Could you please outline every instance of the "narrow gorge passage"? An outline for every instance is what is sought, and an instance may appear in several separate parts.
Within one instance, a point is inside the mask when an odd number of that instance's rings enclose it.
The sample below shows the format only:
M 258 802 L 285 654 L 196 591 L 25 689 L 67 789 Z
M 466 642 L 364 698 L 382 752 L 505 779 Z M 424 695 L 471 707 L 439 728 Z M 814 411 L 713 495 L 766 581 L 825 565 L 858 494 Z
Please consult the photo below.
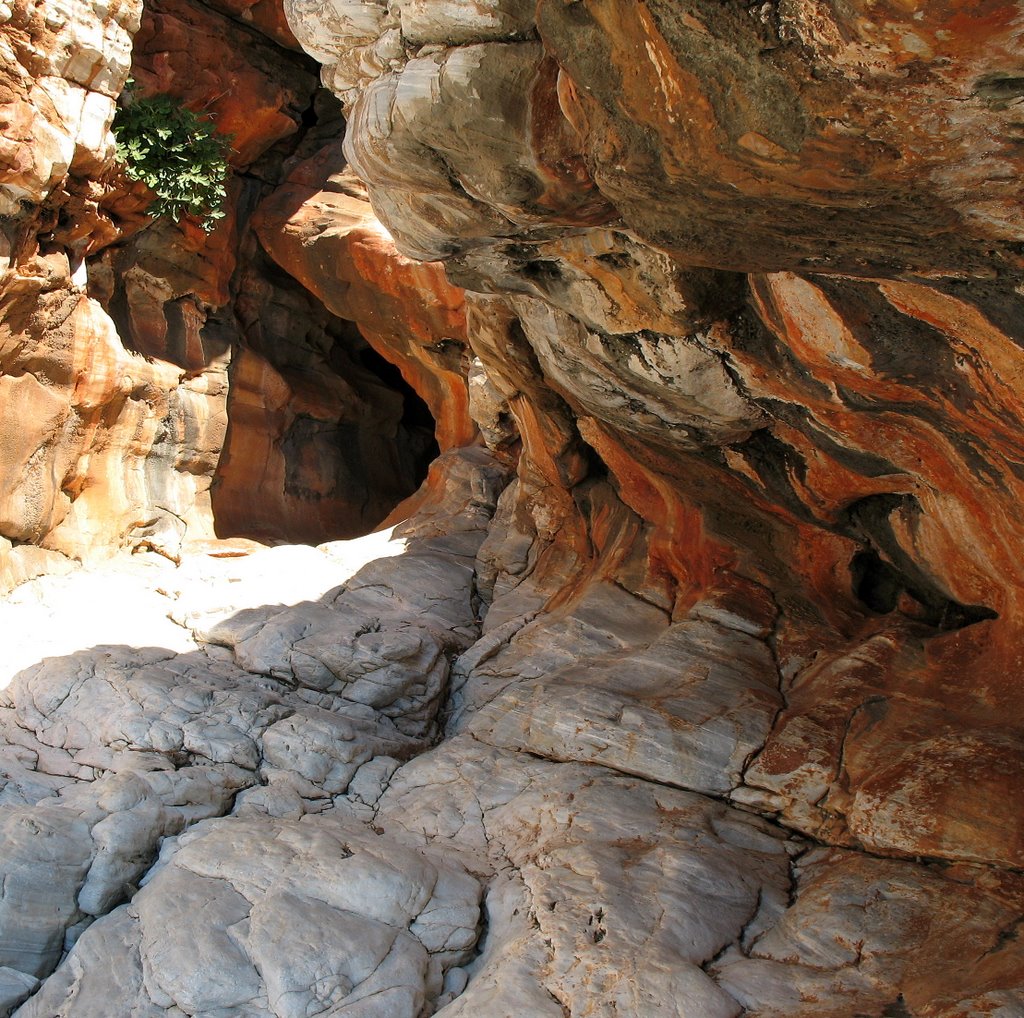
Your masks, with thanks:
M 663 0 L 20 0 L 0 7 L 0 586 L 0 1014 L 28 1018 L 427 1018 L 1024 1018 L 1024 730 L 1022 724 L 1024 222 L 1020 144 L 1024 24 L 1018 3 Z M 157 216 L 153 186 L 132 178 L 110 130 L 127 106 L 166 95 L 231 139 L 222 218 Z

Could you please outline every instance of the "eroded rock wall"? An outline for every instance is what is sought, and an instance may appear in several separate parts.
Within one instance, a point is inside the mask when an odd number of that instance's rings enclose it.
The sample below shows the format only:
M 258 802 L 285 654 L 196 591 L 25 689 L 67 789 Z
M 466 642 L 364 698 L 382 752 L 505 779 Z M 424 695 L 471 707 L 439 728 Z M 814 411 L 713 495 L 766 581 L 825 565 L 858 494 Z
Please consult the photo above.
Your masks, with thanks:
M 437 418 L 438 459 L 386 557 L 351 575 L 348 544 L 191 563 L 159 585 L 186 648 L 90 648 L 22 670 L 0 703 L 7 750 L 12 944 L 0 985 L 22 1017 L 97 1013 L 269 1015 L 637 1015 L 968 1018 L 1024 1015 L 1021 675 L 1021 329 L 1019 111 L 1022 19 L 1016 5 L 786 2 L 745 6 L 690 0 L 488 0 L 453 5 L 400 0 L 285 0 L 290 27 L 345 107 L 344 166 L 336 139 L 314 135 L 254 213 L 255 238 L 288 280 L 234 274 L 247 344 L 232 366 L 237 384 L 226 459 L 273 520 L 296 514 L 282 447 L 309 454 L 329 413 L 308 387 L 327 372 L 366 381 L 354 357 L 341 365 L 327 312 L 399 370 Z M 43 909 L 35 858 L 45 832 L 63 867 Z M 291 313 L 315 339 L 298 353 L 275 343 L 271 322 Z M 242 513 L 245 485 L 224 484 L 225 504 Z
M 204 242 L 174 231 L 157 243 L 167 269 L 159 278 L 133 265 L 119 265 L 118 284 L 141 295 L 121 328 L 106 306 L 114 288 L 110 260 L 143 224 L 144 195 L 114 174 L 112 122 L 116 101 L 132 67 L 132 42 L 145 19 L 142 4 L 29 4 L 15 4 L 1 31 L 14 59 L 4 66 L 12 85 L 7 136 L 14 148 L 1 185 L 10 199 L 4 226 L 10 256 L 2 286 L 3 375 L 3 524 L 5 585 L 32 571 L 42 548 L 80 559 L 133 539 L 158 540 L 173 552 L 187 528 L 197 536 L 212 535 L 208 487 L 224 440 L 227 349 L 195 350 L 196 321 L 210 304 L 223 303 L 230 270 L 212 271 L 218 259 L 196 258 Z M 166 341 L 166 321 L 150 307 L 183 298 L 179 324 L 193 324 L 192 350 L 185 335 Z M 19 135 L 13 129 L 14 117 L 24 126 Z
M 467 288 L 468 340 L 523 451 L 478 562 L 478 587 L 489 604 L 484 639 L 458 666 L 452 728 L 498 748 L 605 766 L 667 784 L 728 797 L 822 843 L 883 856 L 979 866 L 966 884 L 1020 868 L 1021 808 L 1019 503 L 1021 326 L 1019 123 L 1020 14 L 1014 5 L 904 7 L 817 4 L 489 3 L 443 8 L 411 3 L 325 5 L 289 2 L 294 30 L 348 109 L 345 151 L 400 252 L 445 263 L 449 277 Z M 744 947 L 754 980 L 734 998 L 756 1013 L 793 1013 Z M 607 597 L 635 607 L 629 627 L 611 625 Z M 1020 984 L 1020 962 L 1006 960 L 1002 989 Z M 936 998 L 916 997 L 911 1013 L 939 1013 Z
M 3 173 L 3 242 L 0 484 L 4 588 L 70 558 L 96 557 L 124 545 L 148 545 L 175 556 L 184 541 L 241 533 L 266 539 L 317 540 L 366 532 L 418 487 L 435 452 L 467 441 L 472 431 L 459 362 L 462 296 L 440 276 L 431 294 L 405 287 L 409 312 L 400 323 L 376 305 L 372 286 L 356 306 L 331 310 L 267 260 L 248 226 L 253 210 L 288 177 L 345 129 L 336 104 L 317 88 L 315 66 L 291 38 L 279 5 L 156 1 L 145 4 L 16 4 L 0 28 L 9 51 Z M 115 162 L 110 124 L 129 73 L 137 95 L 169 94 L 211 119 L 231 140 L 231 179 L 225 217 L 209 236 L 193 221 L 149 220 L 146 188 L 127 179 Z M 375 332 L 384 332 L 397 360 L 409 332 L 423 345 L 440 343 L 452 332 L 449 378 L 438 388 L 429 372 L 414 372 L 413 386 L 429 392 L 427 409 L 389 362 L 372 356 Z M 429 327 L 412 326 L 439 296 L 451 312 Z M 361 271 L 365 280 L 388 275 L 394 253 L 386 251 Z M 275 200 L 282 221 L 294 196 L 287 183 Z M 446 420 L 436 438 L 430 411 Z
M 533 583 L 545 594 L 646 559 L 643 586 L 678 619 L 714 590 L 770 603 L 779 715 L 729 790 L 812 835 L 890 852 L 1012 862 L 1019 809 L 1006 810 L 996 838 L 989 819 L 997 802 L 1014 802 L 1022 760 L 1016 727 L 1019 590 L 1020 407 L 1019 178 L 1015 171 L 1013 73 L 1021 38 L 1015 8 L 995 3 L 915 12 L 796 3 L 752 8 L 596 1 L 583 3 L 483 4 L 452 13 L 407 3 L 349 5 L 334 19 L 314 4 L 288 5 L 299 41 L 328 62 L 325 76 L 349 107 L 346 152 L 400 251 L 444 259 L 450 276 L 471 289 L 469 342 L 515 418 L 525 449 L 515 493 L 507 496 L 510 552 L 494 547 L 496 584 Z M 629 542 L 596 521 L 606 514 L 635 519 Z M 915 822 L 894 816 L 929 798 Z M 922 769 L 937 753 L 944 764 L 926 780 Z M 953 733 L 958 723 L 971 732 L 969 749 Z

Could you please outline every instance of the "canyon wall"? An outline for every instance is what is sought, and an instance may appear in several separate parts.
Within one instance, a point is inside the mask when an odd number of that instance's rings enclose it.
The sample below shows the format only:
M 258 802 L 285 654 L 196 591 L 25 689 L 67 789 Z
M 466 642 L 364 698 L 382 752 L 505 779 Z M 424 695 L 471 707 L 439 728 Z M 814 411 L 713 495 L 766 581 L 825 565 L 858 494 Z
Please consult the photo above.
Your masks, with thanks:
M 0 28 L 9 57 L 5 64 L 5 160 L 0 177 L 3 274 L 0 283 L 0 490 L 0 571 L 3 588 L 70 559 L 95 558 L 121 547 L 153 547 L 174 558 L 187 542 L 239 533 L 270 540 L 318 540 L 364 533 L 417 488 L 438 448 L 467 441 L 466 386 L 453 375 L 434 395 L 434 413 L 451 421 L 436 435 L 430 412 L 401 373 L 417 378 L 417 354 L 400 348 L 415 339 L 417 350 L 448 339 L 457 350 L 464 330 L 463 296 L 440 275 L 429 293 L 410 279 L 378 307 L 373 276 L 394 252 L 355 261 L 350 277 L 366 291 L 358 302 L 329 309 L 267 257 L 250 224 L 263 202 L 262 221 L 287 220 L 297 188 L 310 183 L 330 160 L 344 126 L 336 102 L 318 87 L 315 64 L 299 52 L 278 6 L 155 2 L 107 4 L 16 4 Z M 134 96 L 168 94 L 211 120 L 231 144 L 229 192 L 224 218 L 209 235 L 193 220 L 150 219 L 145 214 L 151 195 L 116 163 L 110 122 L 130 74 Z M 448 310 L 425 321 L 437 297 Z M 397 303 L 406 305 L 405 320 L 393 320 Z
M 220 93 L 205 76 L 271 65 L 236 115 L 240 173 L 229 220 L 209 239 L 159 224 L 117 231 L 141 211 L 138 194 L 115 181 L 48 254 L 41 209 L 82 198 L 101 176 L 102 140 L 74 167 L 40 154 L 11 194 L 10 338 L 1 383 L 38 388 L 41 376 L 54 409 L 45 421 L 28 395 L 10 427 L 12 479 L 57 454 L 75 461 L 43 510 L 12 501 L 4 536 L 61 552 L 127 534 L 123 516 L 105 509 L 102 540 L 87 529 L 91 477 L 67 439 L 24 437 L 23 420 L 40 427 L 93 404 L 105 427 L 123 418 L 95 394 L 104 377 L 125 377 L 83 358 L 105 347 L 69 324 L 63 384 L 84 395 L 69 401 L 26 339 L 51 300 L 99 315 L 120 363 L 141 364 L 189 387 L 192 417 L 169 402 L 170 383 L 137 409 L 147 428 L 174 412 L 204 456 L 134 440 L 154 480 L 132 506 L 153 504 L 156 484 L 185 531 L 320 541 L 369 529 L 422 479 L 425 460 L 439 453 L 416 497 L 402 504 L 388 558 L 344 568 L 347 545 L 253 554 L 251 566 L 208 559 L 159 581 L 187 646 L 85 648 L 22 670 L 0 702 L 8 776 L 11 948 L 0 956 L 0 987 L 21 1018 L 99 1014 L 805 1017 L 1024 1016 L 1024 736 L 1022 736 L 1022 14 L 1017 4 L 711 0 L 284 0 L 287 29 L 270 4 L 146 4 L 149 28 L 117 21 L 122 37 L 136 33 L 136 76 L 145 88 L 195 82 L 193 103 Z M 124 451 L 85 435 L 89 469 L 106 469 L 112 486 L 136 473 Z M 230 24 L 231 58 L 199 55 L 210 21 Z M 60 855 L 62 880 L 40 890 L 39 835 Z M 287 48 L 299 43 L 336 97 L 344 119 Z M 123 51 L 101 121 L 128 70 Z
M 517 479 L 502 503 L 508 535 L 489 542 L 494 584 L 573 598 L 603 575 L 679 618 L 709 598 L 727 603 L 769 637 L 779 675 L 765 716 L 772 724 L 721 769 L 721 790 L 820 839 L 898 854 L 1020 864 L 1019 679 L 1022 407 L 1020 397 L 1022 185 L 1018 171 L 1020 16 L 1014 5 L 935 6 L 907 15 L 899 5 L 793 3 L 738 9 L 710 3 L 498 2 L 441 8 L 415 3 L 325 5 L 294 0 L 287 6 L 298 39 L 325 64 L 324 79 L 347 105 L 346 153 L 401 252 L 444 261 L 449 276 L 469 289 L 470 344 L 514 417 L 523 444 Z M 530 693 L 530 709 L 555 694 L 547 687 Z

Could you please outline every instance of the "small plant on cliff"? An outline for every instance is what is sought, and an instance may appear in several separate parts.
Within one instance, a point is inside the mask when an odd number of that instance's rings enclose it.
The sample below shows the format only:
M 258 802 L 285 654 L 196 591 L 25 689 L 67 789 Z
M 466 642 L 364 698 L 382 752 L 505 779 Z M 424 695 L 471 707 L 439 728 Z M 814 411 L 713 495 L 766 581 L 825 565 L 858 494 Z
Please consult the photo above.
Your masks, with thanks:
M 118 158 L 130 178 L 145 183 L 155 196 L 147 212 L 153 216 L 167 216 L 176 222 L 185 214 L 196 216 L 205 231 L 209 233 L 224 215 L 230 138 L 216 133 L 215 127 L 167 94 L 143 98 L 136 96 L 130 87 L 123 96 L 113 123 Z

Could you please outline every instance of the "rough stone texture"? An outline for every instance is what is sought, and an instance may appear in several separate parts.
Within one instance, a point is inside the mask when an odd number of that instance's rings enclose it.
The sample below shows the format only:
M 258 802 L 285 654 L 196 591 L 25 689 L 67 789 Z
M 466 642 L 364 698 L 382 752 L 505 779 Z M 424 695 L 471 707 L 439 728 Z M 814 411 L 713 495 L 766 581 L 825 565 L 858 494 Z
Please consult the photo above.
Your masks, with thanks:
M 365 830 L 353 830 L 329 816 L 277 821 L 234 819 L 198 826 L 179 839 L 167 863 L 158 867 L 135 898 L 89 929 L 69 961 L 19 1013 L 37 1016 L 105 1013 L 267 1015 L 289 1018 L 327 1012 L 344 1016 L 417 1015 L 443 992 L 446 972 L 466 960 L 477 938 L 480 889 L 476 880 L 450 860 L 394 845 Z M 116 959 L 120 970 L 112 987 L 99 986 L 84 959 Z M 193 922 L 198 914 L 205 920 L 200 933 Z
M 210 0 L 209 6 L 255 29 L 284 47 L 299 50 L 299 45 L 287 23 L 282 6 L 278 0 Z
M 232 327 L 241 329 L 241 341 L 230 369 L 229 426 L 211 497 L 218 533 L 316 542 L 361 534 L 378 525 L 395 505 L 417 489 L 437 448 L 434 423 L 428 408 L 394 368 L 375 354 L 352 323 L 336 317 L 297 282 L 278 272 L 252 243 L 252 257 L 240 271 Z
M 502 621 L 529 582 L 495 592 L 482 637 L 470 577 L 504 474 L 487 452 L 471 451 L 441 457 L 423 510 L 394 534 L 304 549 L 257 549 L 243 541 L 210 546 L 217 558 L 134 560 L 119 578 L 97 570 L 70 578 L 83 587 L 108 582 L 130 604 L 141 600 L 124 576 L 165 600 L 183 649 L 103 647 L 49 659 L 16 675 L 0 710 L 3 739 L 4 990 L 20 1017 L 196 1014 L 293 1016 L 324 1012 L 350 1016 L 631 1014 L 692 1016 L 915 1014 L 1017 1014 L 1024 959 L 1014 933 L 1024 901 L 1019 872 L 994 866 L 927 864 L 820 846 L 725 800 L 748 746 L 762 741 L 777 702 L 769 644 L 778 610 L 763 590 L 721 588 L 673 623 L 670 610 L 616 583 L 591 583 L 573 604 L 516 626 Z M 429 642 L 453 668 L 457 733 L 428 750 L 433 666 L 417 656 Z M 55 580 L 34 580 L 6 610 L 23 631 L 40 624 L 33 589 Z M 689 670 L 689 683 L 665 693 L 672 660 Z
M 3 258 L 0 275 L 0 477 L 4 493 L 0 529 L 4 538 L 0 583 L 4 587 L 41 570 L 20 547 L 45 542 L 51 550 L 76 555 L 136 527 L 188 518 L 199 504 L 198 526 L 208 516 L 201 470 L 183 475 L 178 469 L 186 457 L 202 464 L 219 441 L 217 413 L 223 406 L 222 370 L 194 380 L 125 353 L 109 319 L 85 296 L 83 256 L 98 244 L 109 243 L 118 233 L 99 208 L 103 190 L 96 180 L 110 167 L 114 144 L 109 129 L 118 96 L 129 70 L 132 35 L 139 27 L 142 4 L 29 3 L 5 6 L 0 31 L 4 51 L 3 157 L 1 171 Z M 152 454 L 151 470 L 147 478 L 144 463 Z
M 245 167 L 278 141 L 294 133 L 312 90 L 307 66 L 254 30 L 248 30 L 194 0 L 150 0 L 134 46 L 135 76 L 141 93 L 170 93 L 211 117 L 220 132 L 231 136 L 234 164 Z
M 5 5 L 0 29 L 4 58 L 3 133 L 0 191 L 0 212 L 8 222 L 20 213 L 22 204 L 37 205 L 50 196 L 70 172 L 80 187 L 88 176 L 97 176 L 109 163 L 113 141 L 108 129 L 114 113 L 114 103 L 129 69 L 132 35 L 138 28 L 143 4 L 130 1 L 114 5 L 77 3 L 64 0 L 32 2 Z M 13 240 L 5 228 L 8 245 Z
M 49 658 L 18 673 L 0 700 L 3 735 L 3 903 L 0 920 L 3 965 L 30 978 L 46 977 L 90 922 L 132 896 L 163 840 L 202 818 L 229 812 L 251 817 L 298 816 L 327 809 L 372 758 L 399 761 L 430 744 L 452 657 L 477 635 L 471 587 L 472 565 L 504 474 L 485 451 L 471 451 L 441 460 L 434 472 L 434 512 L 407 526 L 388 557 L 354 568 L 382 550 L 380 538 L 316 549 L 273 549 L 184 567 L 180 578 L 165 564 L 155 578 L 181 631 L 173 641 L 193 649 L 107 645 Z M 234 979 L 228 959 L 208 958 L 225 982 L 196 983 L 190 928 L 183 921 L 208 894 L 185 872 L 156 879 L 139 895 L 144 985 L 157 1006 L 213 1007 L 219 993 L 242 993 L 219 1007 L 269 993 L 274 1014 L 305 1013 L 300 991 L 331 1001 L 362 994 L 407 999 L 402 1013 L 417 1014 L 425 998 L 442 993 L 444 968 L 459 962 L 477 938 L 479 886 L 454 868 L 407 861 L 378 847 L 373 831 L 323 833 L 363 844 L 349 876 L 336 877 L 341 898 L 327 898 L 309 912 L 301 885 L 269 888 L 264 919 L 251 918 L 256 958 L 275 953 L 275 923 L 291 925 L 278 898 L 303 913 L 312 939 L 324 923 L 337 929 L 333 958 L 347 958 L 347 990 L 341 973 L 304 972 L 257 961 L 262 978 Z M 28 632 L 44 623 L 27 590 L 8 608 L 9 620 Z M 242 920 L 230 882 L 209 901 L 228 927 Z M 247 828 L 234 826 L 242 853 L 278 870 L 284 863 L 253 844 Z M 105 574 L 76 575 L 80 588 L 98 594 Z M 289 869 L 311 885 L 319 882 L 299 857 Z M 337 909 L 358 913 L 366 913 L 341 934 Z M 243 859 L 235 879 L 263 882 Z M 301 851 L 331 868 L 316 842 Z M 227 936 L 213 925 L 210 952 Z M 410 887 L 392 887 L 399 872 L 408 872 Z M 285 824 L 283 842 L 305 841 Z M 224 864 L 224 851 L 212 848 L 212 865 Z M 365 958 L 345 947 L 365 942 Z M 280 572 L 295 574 L 290 587 L 282 586 Z M 104 925 L 87 941 L 104 943 Z M 147 934 L 145 902 L 154 902 Z M 90 1008 L 112 1007 L 102 995 Z M 373 983 L 361 984 L 388 959 Z M 274 605 L 271 595 L 298 603 Z M 391 885 L 392 906 L 381 896 Z
M 451 249 L 472 236 L 498 236 L 496 212 L 510 217 L 516 231 L 599 207 L 683 262 L 739 270 L 823 269 L 853 272 L 1020 269 L 1013 242 L 1021 227 L 1019 183 L 1010 171 L 1018 122 L 1014 71 L 1019 44 L 1013 5 L 996 2 L 913 13 L 894 3 L 843 7 L 811 1 L 724 10 L 715 2 L 544 1 L 537 5 L 537 25 L 549 63 L 534 45 L 478 45 L 486 39 L 514 39 L 529 22 L 464 39 L 459 19 L 436 14 L 434 30 L 403 36 L 409 13 L 422 5 L 342 3 L 337 15 L 318 0 L 285 4 L 302 44 L 325 65 L 325 81 L 353 106 L 350 150 L 386 223 L 406 250 Z M 409 57 L 427 39 L 433 44 L 458 47 Z M 569 186 L 564 201 L 552 201 L 552 177 Z M 472 108 L 491 105 L 501 116 L 477 118 Z M 471 138 L 450 133 L 458 126 L 474 125 Z M 533 218 L 539 204 L 549 209 L 547 218 Z
M 436 450 L 430 414 L 405 383 L 382 372 L 359 333 L 264 259 L 246 226 L 253 209 L 288 172 L 343 126 L 331 104 L 316 95 L 315 65 L 290 44 L 280 5 L 163 1 L 145 4 L 18 4 L 0 19 L 0 32 L 6 46 L 3 139 L 0 310 L 0 590 L 72 559 L 91 558 L 125 545 L 154 547 L 175 558 L 184 543 L 221 533 L 319 541 L 365 533 L 418 487 Z M 117 97 L 130 71 L 139 94 L 168 93 L 213 119 L 219 130 L 232 135 L 234 169 L 224 221 L 208 236 L 193 221 L 149 221 L 146 189 L 115 170 L 110 126 Z M 461 378 L 450 372 L 445 417 L 459 422 L 444 446 L 460 445 L 472 436 Z M 410 378 L 442 412 L 439 389 L 422 368 Z M 406 341 L 406 322 L 383 330 L 391 341 Z M 374 267 L 379 277 L 397 257 L 384 251 Z M 253 473 L 266 464 L 261 484 L 253 491 Z M 295 318 L 309 323 L 304 333 L 292 327 Z
M 0 500 L 0 530 L 11 543 L 34 544 L 78 558 L 121 541 L 153 543 L 175 556 L 187 526 L 196 537 L 210 536 L 209 484 L 224 437 L 225 366 L 222 359 L 194 377 L 170 363 L 148 360 L 125 349 L 111 321 L 98 304 L 69 282 L 66 257 L 49 256 L 28 269 L 14 272 L 0 310 L 0 425 L 2 496 Z M 40 276 L 29 273 L 53 266 L 53 272 Z
M 1018 1013 L 1022 970 L 1006 930 L 1021 862 L 1020 609 L 1020 306 L 1019 12 L 1009 4 L 907 6 L 802 2 L 747 6 L 605 0 L 529 5 L 319 4 L 286 4 L 296 34 L 349 111 L 345 152 L 400 253 L 444 262 L 450 278 L 466 288 L 467 341 L 479 361 L 474 411 L 489 445 L 521 457 L 477 560 L 477 587 L 487 608 L 483 637 L 455 663 L 450 733 L 576 766 L 603 765 L 646 780 L 726 797 L 826 846 L 794 870 L 791 907 L 706 966 L 737 1013 L 900 1014 Z M 921 916 L 944 914 L 957 942 L 920 940 Z M 856 935 L 828 911 L 843 887 Z M 595 990 L 585 1003 L 557 998 L 572 1011 L 603 1007 Z M 493 986 L 487 1007 L 517 1011 Z
M 528 682 L 514 682 L 469 718 L 468 731 L 490 744 L 523 749 L 551 759 L 591 761 L 664 784 L 724 794 L 738 786 L 746 758 L 763 745 L 781 702 L 773 660 L 761 634 L 751 635 L 741 619 L 735 628 L 712 617 L 705 602 L 698 604 L 684 621 L 665 627 L 647 646 L 630 646 L 650 624 L 652 609 L 614 589 L 591 589 L 570 615 L 553 624 L 547 615 L 517 633 L 506 646 L 472 670 L 467 692 L 472 697 L 477 685 L 515 676 L 543 676 Z M 604 641 L 617 648 L 596 662 L 594 653 L 583 653 L 564 666 L 550 656 L 550 646 L 571 646 L 555 632 L 571 626 L 583 628 L 588 644 Z M 547 651 L 546 659 L 532 659 L 527 648 L 531 642 Z
M 448 283 L 440 267 L 417 265 L 397 254 L 371 212 L 360 184 L 345 172 L 339 144 L 330 142 L 293 167 L 286 180 L 259 205 L 251 222 L 262 247 L 289 276 L 285 278 L 259 251 L 252 251 L 238 281 L 236 308 L 245 347 L 232 366 L 231 422 L 212 503 L 220 532 L 316 541 L 362 533 L 381 522 L 396 504 L 417 490 L 436 451 L 462 446 L 473 439 L 477 429 L 469 414 L 465 374 L 465 319 L 462 291 Z
M 351 110 L 345 150 L 401 252 L 445 259 L 451 275 L 469 288 L 469 341 L 514 418 L 524 446 L 518 485 L 486 550 L 495 591 L 526 583 L 501 625 L 560 590 L 569 602 L 625 555 L 680 626 L 718 588 L 767 590 L 778 612 L 769 639 L 778 669 L 759 680 L 769 697 L 753 729 L 719 778 L 740 801 L 783 814 L 796 828 L 826 840 L 880 851 L 1018 864 L 1020 739 L 1014 723 L 1020 625 L 1017 517 L 1020 408 L 1012 382 L 1020 374 L 1018 277 L 1019 177 L 1009 141 L 1017 115 L 1010 69 L 1020 45 L 1006 4 L 908 14 L 890 4 L 872 13 L 805 2 L 749 9 L 590 0 L 537 5 L 539 45 L 517 29 L 487 37 L 423 36 L 401 34 L 402 52 L 341 81 L 342 64 L 326 72 Z M 293 3 L 292 19 L 324 52 L 384 46 L 404 25 L 401 5 L 364 5 L 367 19 L 327 23 Z M 556 695 L 543 682 L 529 691 L 509 688 L 484 714 L 501 734 L 514 724 L 555 753 L 580 753 L 533 712 Z M 468 670 L 467 690 L 492 689 L 499 656 Z M 869 677 L 855 662 L 880 640 L 896 647 Z M 622 682 L 601 679 L 602 717 L 610 691 Z
M 1021 268 L 1013 243 L 1021 231 L 1019 182 L 1008 172 L 1015 159 L 1011 139 L 1020 127 L 1011 70 L 1020 52 L 1015 7 L 1001 2 L 909 8 L 889 2 L 842 5 L 805 0 L 765 7 L 728 7 L 712 2 L 597 0 L 580 4 L 541 0 L 537 10 L 540 33 L 566 74 L 559 95 L 568 118 L 577 125 L 597 186 L 634 230 L 687 261 L 739 269 L 825 269 L 867 274 L 879 271 L 1001 271 Z
M 731 948 L 716 961 L 711 971 L 722 986 L 743 1005 L 766 1015 L 837 1015 L 879 1013 L 901 1006 L 909 1014 L 985 1014 L 984 997 L 1002 998 L 1007 1014 L 1017 1013 L 1021 1003 L 1018 991 L 992 993 L 991 988 L 1019 986 L 1021 956 L 1011 947 L 1008 954 L 1002 949 L 1007 919 L 1018 907 L 1020 886 L 987 887 L 984 877 L 976 883 L 956 873 L 832 850 L 815 849 L 800 857 L 793 867 L 795 894 L 790 908 L 770 928 L 752 930 L 742 952 Z
M 732 941 L 762 900 L 769 907 L 783 907 L 788 883 L 788 846 L 784 837 L 756 818 L 700 796 L 618 776 L 601 768 L 553 764 L 496 751 L 459 737 L 400 771 L 380 801 L 375 822 L 388 834 L 394 827 L 429 843 L 451 845 L 495 872 L 487 943 L 464 994 L 445 1014 L 464 1015 L 483 1011 L 494 1015 L 575 1013 L 671 1015 L 681 1013 L 734 1016 L 736 1005 L 704 972 L 700 966 Z
M 345 469 L 358 478 L 383 446 L 339 441 L 340 424 L 392 425 L 412 478 L 411 385 L 432 409 L 444 454 L 394 518 L 414 513 L 390 539 L 258 550 L 243 542 L 160 571 L 159 588 L 135 599 L 164 607 L 152 635 L 29 653 L 1 702 L 3 863 L 12 897 L 0 936 L 0 1001 L 24 1015 L 419 1015 L 965 1018 L 1024 1015 L 1021 603 L 1020 25 L 1016 5 L 787 2 L 750 5 L 653 0 L 421 3 L 412 0 L 286 0 L 289 24 L 347 110 L 343 165 L 339 122 L 319 99 L 317 125 L 259 156 L 236 195 L 236 218 L 209 248 L 209 284 L 232 299 L 183 301 L 174 271 L 141 273 L 164 233 L 148 229 L 125 247 L 133 272 L 107 258 L 106 302 L 133 291 L 125 317 L 182 364 L 234 345 L 232 423 L 220 474 L 225 510 L 272 536 L 316 536 L 343 515 Z M 389 372 L 374 356 L 397 366 L 389 413 L 350 407 Z M 59 580 L 47 577 L 11 603 L 11 625 L 30 630 L 29 611 Z M 252 119 L 276 121 L 259 86 Z M 389 556 L 351 571 L 381 540 Z M 78 573 L 65 582 L 83 592 L 98 574 Z
M 16 4 L 0 28 L 12 56 L 5 69 L 12 98 L 3 144 L 15 146 L 17 158 L 3 169 L 1 186 L 13 199 L 3 225 L 8 255 L 0 285 L 0 422 L 4 500 L 0 528 L 7 543 L 42 546 L 77 558 L 124 542 L 147 541 L 176 554 L 186 527 L 198 537 L 212 534 L 208 489 L 224 435 L 225 361 L 222 349 L 185 372 L 175 364 L 149 360 L 159 341 L 129 351 L 108 314 L 87 292 L 89 270 L 83 259 L 119 238 L 121 232 L 104 207 L 108 190 L 101 181 L 112 166 L 114 101 L 128 76 L 132 36 L 140 27 L 141 4 Z M 0 571 L 4 587 L 38 570 L 25 567 L 23 553 L 6 555 Z

